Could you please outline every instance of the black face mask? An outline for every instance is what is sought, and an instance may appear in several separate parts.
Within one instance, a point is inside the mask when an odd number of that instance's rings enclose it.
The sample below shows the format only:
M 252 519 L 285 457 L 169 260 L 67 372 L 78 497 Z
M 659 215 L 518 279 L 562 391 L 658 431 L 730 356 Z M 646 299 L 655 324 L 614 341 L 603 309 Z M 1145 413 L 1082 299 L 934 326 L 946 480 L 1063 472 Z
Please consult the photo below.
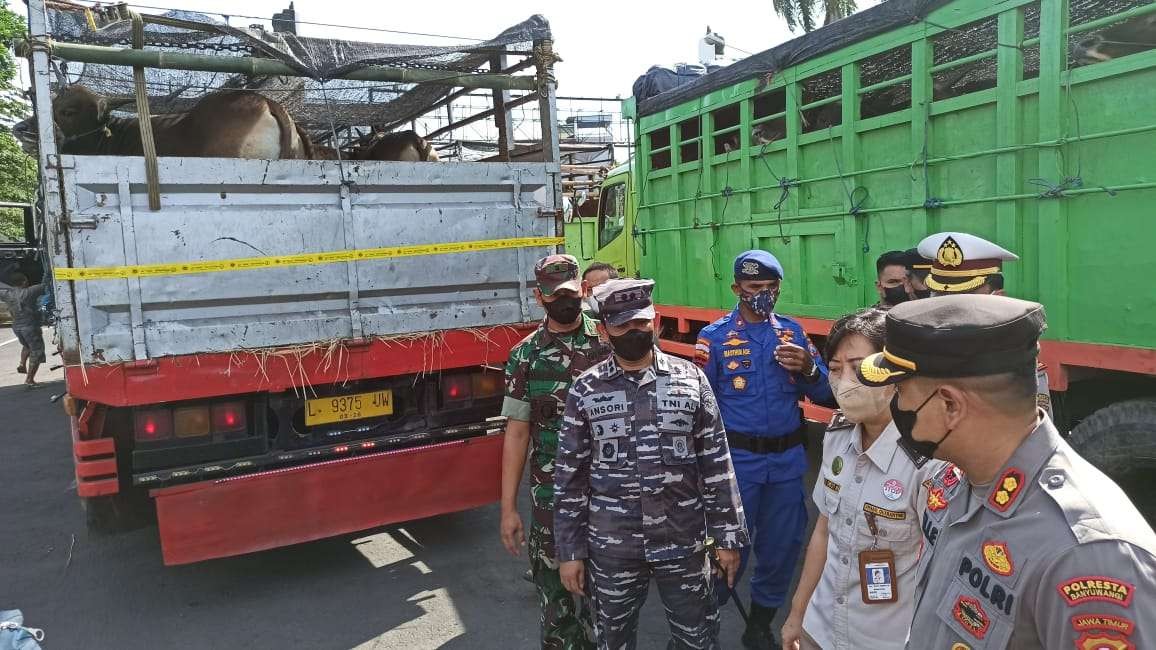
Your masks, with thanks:
M 884 287 L 884 302 L 890 305 L 897 305 L 909 300 L 910 298 L 905 288 L 902 286 L 890 287 Z
M 925 289 L 923 290 L 914 290 L 914 294 L 916 299 L 925 299 L 931 297 L 931 289 Z
M 912 434 L 917 420 L 917 413 L 925 407 L 938 392 L 933 392 L 915 411 L 908 411 L 900 409 L 898 403 L 899 398 L 898 393 L 893 397 L 890 406 L 893 421 L 899 433 L 900 437 L 898 444 L 910 458 L 917 469 L 921 468 L 932 459 L 935 451 L 953 431 L 949 429 L 940 440 L 936 442 L 919 440 L 914 439 Z
M 580 298 L 576 296 L 563 295 L 550 302 L 543 301 L 544 308 L 548 316 L 557 323 L 564 325 L 574 323 L 578 318 L 582 309 L 582 302 Z
M 609 339 L 615 353 L 624 360 L 632 362 L 640 360 L 653 348 L 654 341 L 652 332 L 641 330 L 631 330 L 617 337 L 610 334 Z

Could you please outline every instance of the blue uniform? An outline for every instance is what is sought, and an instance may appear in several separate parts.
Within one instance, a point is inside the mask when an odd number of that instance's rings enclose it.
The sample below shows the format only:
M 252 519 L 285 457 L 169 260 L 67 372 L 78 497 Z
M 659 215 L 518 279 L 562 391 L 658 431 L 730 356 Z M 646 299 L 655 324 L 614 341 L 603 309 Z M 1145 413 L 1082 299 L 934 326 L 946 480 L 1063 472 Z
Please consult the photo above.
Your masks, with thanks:
M 827 369 L 799 323 L 778 314 L 760 323 L 748 323 L 737 308 L 731 314 L 701 330 L 696 348 L 696 362 L 701 366 L 715 391 L 726 430 L 753 438 L 779 438 L 799 431 L 803 417 L 797 401 L 805 396 L 818 403 L 833 403 Z M 782 607 L 792 578 L 807 526 L 806 493 L 803 482 L 808 460 L 801 444 L 779 453 L 755 453 L 732 445 L 731 452 L 757 560 L 752 586 L 752 601 L 766 608 Z M 793 343 L 809 350 L 818 368 L 818 376 L 812 381 L 787 371 L 775 361 L 774 350 L 782 343 Z M 745 570 L 748 548 L 743 549 L 743 566 Z

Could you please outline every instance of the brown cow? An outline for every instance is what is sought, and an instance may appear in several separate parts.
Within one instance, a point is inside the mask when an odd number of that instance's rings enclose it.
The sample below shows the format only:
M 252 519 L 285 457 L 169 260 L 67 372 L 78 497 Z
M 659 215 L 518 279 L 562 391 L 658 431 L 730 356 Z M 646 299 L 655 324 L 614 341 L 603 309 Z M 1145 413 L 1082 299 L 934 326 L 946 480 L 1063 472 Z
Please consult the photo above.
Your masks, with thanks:
M 248 91 L 223 91 L 206 95 L 187 113 L 151 117 L 157 156 L 214 157 L 261 159 L 305 158 L 305 148 L 292 119 L 280 104 L 261 95 Z M 113 116 L 107 99 L 77 84 L 59 90 L 53 102 L 53 113 L 60 152 L 68 154 L 143 155 L 138 118 Z M 36 126 L 32 120 L 25 120 L 13 128 L 13 133 L 27 145 L 35 146 Z
M 301 140 L 304 153 L 303 157 L 307 159 L 316 160 L 336 160 L 339 158 L 337 150 L 331 147 L 315 143 L 307 131 L 298 124 L 296 128 L 298 136 Z
M 1150 50 L 1156 49 L 1156 14 L 1136 17 L 1113 26 L 1099 33 L 1090 35 L 1071 47 L 1074 61 L 1077 65 L 1088 65 Z
M 397 161 L 438 161 L 439 157 L 432 145 L 412 130 L 386 133 L 380 132 L 373 132 L 368 143 L 358 146 L 351 157 L 360 160 Z

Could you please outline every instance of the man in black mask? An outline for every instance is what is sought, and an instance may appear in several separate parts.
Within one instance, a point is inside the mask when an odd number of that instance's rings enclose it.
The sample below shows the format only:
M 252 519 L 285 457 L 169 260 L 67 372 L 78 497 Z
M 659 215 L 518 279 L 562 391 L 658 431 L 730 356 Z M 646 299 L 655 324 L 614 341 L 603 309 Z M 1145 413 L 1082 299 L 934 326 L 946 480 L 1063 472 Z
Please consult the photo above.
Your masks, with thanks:
M 507 389 L 502 413 L 508 418 L 503 454 L 500 537 L 511 554 L 518 555 L 527 541 L 517 506 L 517 497 L 527 457 L 527 448 L 531 448 L 530 494 L 532 501 L 532 519 L 528 535 L 531 577 L 539 596 L 542 648 L 590 649 L 588 610 L 579 609 L 560 581 L 553 534 L 554 462 L 564 403 L 573 380 L 584 371 L 607 357 L 610 351 L 599 339 L 596 322 L 582 313 L 583 288 L 576 259 L 568 255 L 551 255 L 540 260 L 535 267 L 536 286 L 535 295 L 547 316 L 535 331 L 512 349 L 506 371 Z
M 612 280 L 596 288 L 600 317 L 615 354 L 577 378 L 568 396 L 555 469 L 555 529 L 562 582 L 572 593 L 588 595 L 593 603 L 598 649 L 636 648 L 638 615 L 654 577 L 669 620 L 672 648 L 718 648 L 719 618 L 704 542 L 709 537 L 715 540 L 722 577 L 733 587 L 740 561 L 739 548 L 747 544 L 743 512 L 725 433 L 713 391 L 703 372 L 690 362 L 660 351 L 655 344 L 651 280 Z
M 1038 338 L 1047 325 L 1041 304 L 988 295 L 954 295 L 908 303 L 892 309 L 887 316 L 885 351 L 863 359 L 858 372 L 861 382 L 869 386 L 898 385 L 891 409 L 902 447 L 918 465 L 930 457 L 952 462 L 925 483 L 926 508 L 920 516 L 924 545 L 914 597 L 916 605 L 907 648 L 1041 649 L 1046 648 L 1144 648 L 1156 643 L 1156 536 L 1122 490 L 1069 447 L 1035 399 Z
M 913 298 L 913 290 L 909 280 L 909 275 L 907 266 L 908 256 L 904 251 L 890 251 L 881 255 L 876 261 L 877 275 L 877 280 L 875 284 L 880 300 L 876 307 L 893 307 Z

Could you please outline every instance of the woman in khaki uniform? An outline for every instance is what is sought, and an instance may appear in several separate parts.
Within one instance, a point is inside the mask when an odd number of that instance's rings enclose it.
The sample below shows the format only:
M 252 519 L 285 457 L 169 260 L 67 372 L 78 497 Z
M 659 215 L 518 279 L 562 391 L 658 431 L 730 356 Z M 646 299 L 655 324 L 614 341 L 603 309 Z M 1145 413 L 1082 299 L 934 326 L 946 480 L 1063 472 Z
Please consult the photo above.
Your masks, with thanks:
M 897 444 L 900 435 L 891 420 L 889 404 L 895 391 L 865 387 L 856 377 L 855 369 L 864 358 L 883 349 L 885 310 L 872 308 L 843 317 L 831 330 L 826 351 L 832 388 L 841 409 L 825 434 L 823 460 L 813 494 L 820 515 L 806 553 L 803 571 L 781 636 L 786 650 L 870 648 L 874 650 L 903 649 L 914 608 L 914 594 L 921 537 L 917 507 L 923 482 L 943 467 L 943 463 L 930 463 L 919 470 Z

